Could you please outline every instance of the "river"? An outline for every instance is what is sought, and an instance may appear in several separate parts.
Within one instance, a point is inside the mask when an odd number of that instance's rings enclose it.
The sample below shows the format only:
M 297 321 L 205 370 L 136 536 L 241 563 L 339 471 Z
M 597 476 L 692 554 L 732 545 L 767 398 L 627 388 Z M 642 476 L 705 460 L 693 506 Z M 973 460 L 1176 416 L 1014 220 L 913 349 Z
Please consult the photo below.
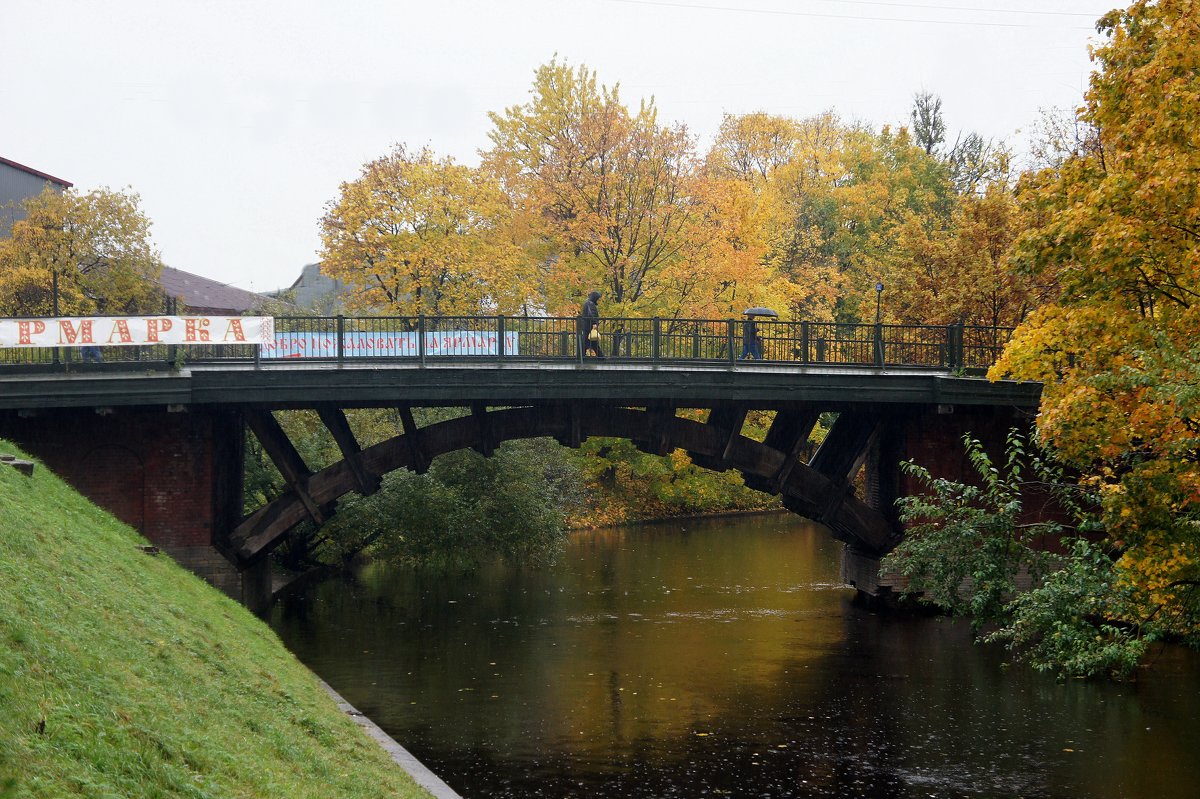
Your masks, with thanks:
M 997 797 L 1194 799 L 1200 790 L 1200 654 L 1177 647 L 1155 647 L 1152 667 L 1131 684 L 1059 681 L 1021 666 L 1006 668 L 999 648 L 973 645 L 966 624 L 942 618 L 879 615 L 857 605 L 838 579 L 839 545 L 820 527 L 787 514 L 648 525 L 575 534 L 556 565 L 540 571 L 494 566 L 469 576 L 449 578 L 376 564 L 353 577 L 320 583 L 276 606 L 271 622 L 291 651 L 465 797 Z

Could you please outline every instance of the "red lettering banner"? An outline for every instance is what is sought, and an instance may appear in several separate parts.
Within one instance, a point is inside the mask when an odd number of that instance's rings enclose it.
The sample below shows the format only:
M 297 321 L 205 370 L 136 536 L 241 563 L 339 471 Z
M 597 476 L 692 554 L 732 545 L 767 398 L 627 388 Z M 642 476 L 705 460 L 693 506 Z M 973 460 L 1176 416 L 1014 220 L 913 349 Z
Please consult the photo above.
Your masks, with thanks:
M 274 344 L 274 317 L 182 316 L 132 316 L 128 317 L 90 317 L 11 319 L 0 319 L 0 348 L 126 346 L 165 344 L 193 345 Z

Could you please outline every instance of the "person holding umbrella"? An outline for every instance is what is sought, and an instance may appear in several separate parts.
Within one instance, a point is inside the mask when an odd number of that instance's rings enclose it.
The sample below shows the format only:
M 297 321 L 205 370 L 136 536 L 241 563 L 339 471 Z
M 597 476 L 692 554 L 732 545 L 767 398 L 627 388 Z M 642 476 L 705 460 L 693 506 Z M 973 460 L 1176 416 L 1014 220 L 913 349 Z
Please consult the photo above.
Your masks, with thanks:
M 580 342 L 581 354 L 585 354 L 590 351 L 595 356 L 602 359 L 606 356 L 600 346 L 598 301 L 601 297 L 600 291 L 591 291 L 581 309 L 578 328 Z
M 762 340 L 759 334 L 755 320 L 757 316 L 772 317 L 777 317 L 777 313 L 770 308 L 755 307 L 744 310 L 746 318 L 743 324 L 743 346 L 740 358 L 745 359 L 749 358 L 757 360 L 763 360 Z

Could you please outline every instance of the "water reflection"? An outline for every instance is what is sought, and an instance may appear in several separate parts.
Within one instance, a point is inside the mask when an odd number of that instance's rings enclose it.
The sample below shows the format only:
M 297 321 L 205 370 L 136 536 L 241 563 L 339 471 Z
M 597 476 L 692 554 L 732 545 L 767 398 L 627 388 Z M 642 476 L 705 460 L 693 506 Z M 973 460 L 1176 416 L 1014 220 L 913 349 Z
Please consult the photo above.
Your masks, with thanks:
M 798 796 L 1193 797 L 1200 769 L 1189 755 L 1200 743 L 1200 663 L 1192 653 L 1166 649 L 1156 672 L 1136 685 L 1058 684 L 1045 676 L 1001 668 L 995 653 L 971 645 L 965 626 L 944 620 L 881 618 L 851 604 L 852 593 L 837 582 L 837 544 L 821 529 L 787 515 L 597 531 L 577 536 L 558 565 L 542 572 L 494 567 L 467 578 L 452 579 L 373 566 L 353 580 L 324 583 L 277 609 L 273 624 L 297 655 L 465 796 Z

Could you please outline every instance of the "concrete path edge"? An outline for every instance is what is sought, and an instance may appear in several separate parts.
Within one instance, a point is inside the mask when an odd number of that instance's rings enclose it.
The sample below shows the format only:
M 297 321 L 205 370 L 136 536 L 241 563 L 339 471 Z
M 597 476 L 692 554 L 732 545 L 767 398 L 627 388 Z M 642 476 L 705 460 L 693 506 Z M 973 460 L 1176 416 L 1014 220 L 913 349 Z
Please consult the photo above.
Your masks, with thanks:
M 463 799 L 460 795 L 367 717 L 351 705 L 324 681 L 317 678 L 321 685 L 332 697 L 340 709 L 348 715 L 361 727 L 387 752 L 394 762 L 410 774 L 416 783 L 427 790 L 437 799 Z

